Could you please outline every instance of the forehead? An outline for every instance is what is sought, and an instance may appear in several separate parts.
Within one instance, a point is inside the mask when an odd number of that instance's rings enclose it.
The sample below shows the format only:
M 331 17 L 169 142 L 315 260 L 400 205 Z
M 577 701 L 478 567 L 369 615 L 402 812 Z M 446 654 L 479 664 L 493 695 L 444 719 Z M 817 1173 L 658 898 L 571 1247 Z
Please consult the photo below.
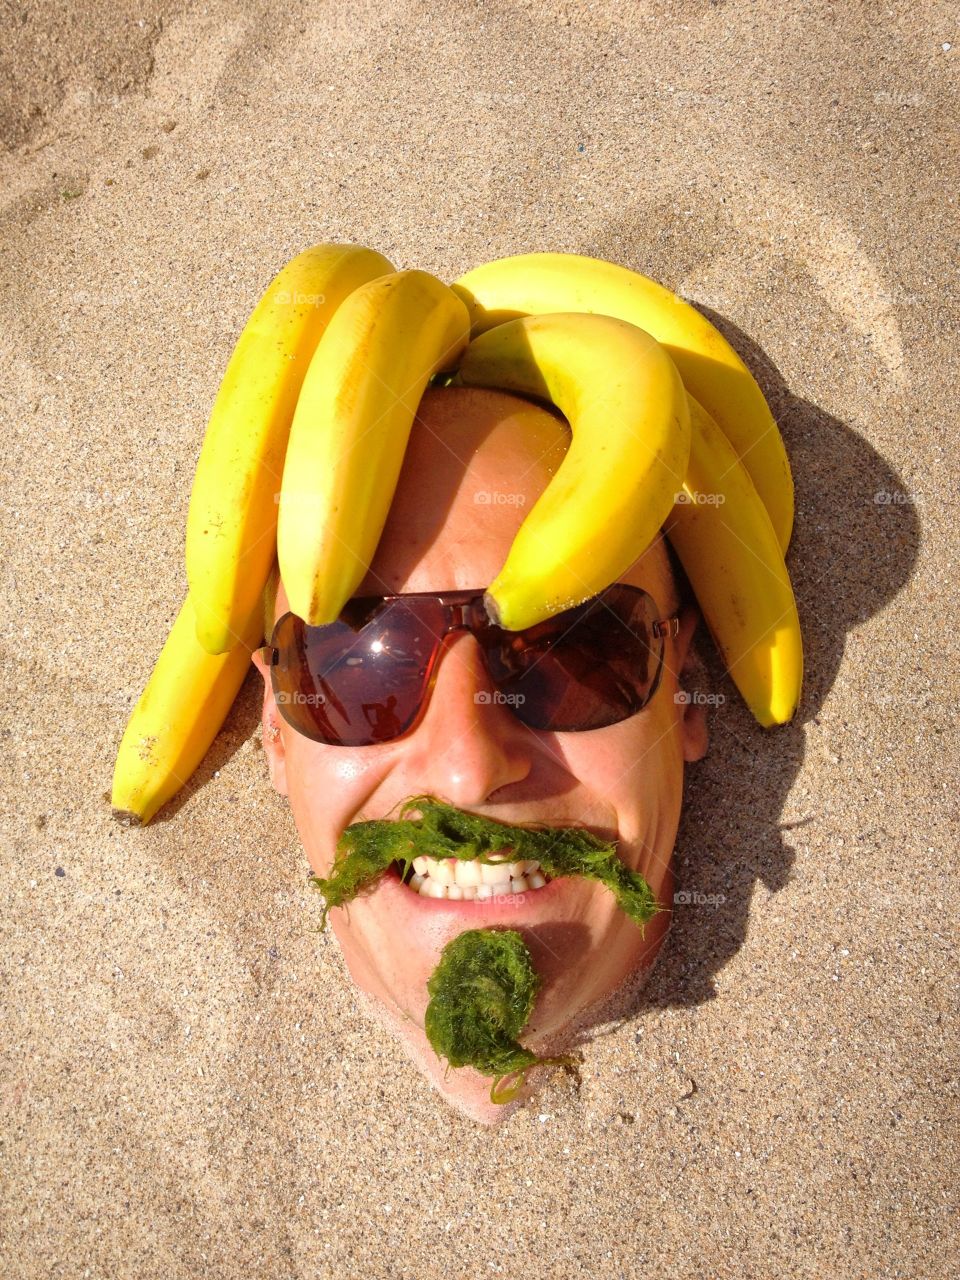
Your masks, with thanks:
M 437 388 L 425 393 L 412 428 L 392 505 L 372 563 L 359 591 L 411 591 L 474 586 L 495 576 L 517 530 L 562 462 L 571 436 L 565 422 L 543 408 L 505 393 L 469 388 Z
M 570 441 L 570 431 L 563 419 L 542 407 L 506 393 L 482 388 L 428 388 L 421 402 L 410 436 L 393 500 L 374 557 L 355 595 L 486 587 L 500 571 L 519 528 L 561 464 Z M 620 579 L 648 590 L 661 606 L 673 595 L 669 563 L 660 537 Z M 287 607 L 281 587 L 277 613 Z

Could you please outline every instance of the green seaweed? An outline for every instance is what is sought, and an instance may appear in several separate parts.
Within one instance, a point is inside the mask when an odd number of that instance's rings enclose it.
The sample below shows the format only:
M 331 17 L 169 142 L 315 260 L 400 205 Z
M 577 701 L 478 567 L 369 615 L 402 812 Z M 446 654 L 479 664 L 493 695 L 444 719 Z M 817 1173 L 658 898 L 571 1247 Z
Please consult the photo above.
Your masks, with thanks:
M 437 1056 L 447 1058 L 448 1067 L 471 1066 L 484 1073 L 496 1075 L 490 1091 L 491 1102 L 508 1103 L 522 1088 L 528 1069 L 535 1065 L 575 1062 L 570 1056 L 540 1057 L 517 1042 L 532 1010 L 540 984 L 529 950 L 517 930 L 485 928 L 468 930 L 454 937 L 443 949 L 439 962 L 426 986 L 431 998 L 426 1010 L 424 1030 Z M 512 1074 L 519 1077 L 513 1086 L 505 1088 L 504 1083 Z
M 416 856 L 424 855 L 437 859 L 448 857 L 493 862 L 489 855 L 508 848 L 516 861 L 535 859 L 549 878 L 578 875 L 602 883 L 614 894 L 620 907 L 641 929 L 661 909 L 644 877 L 626 866 L 616 853 L 616 842 L 608 843 L 581 827 L 551 827 L 544 824 L 513 825 L 462 811 L 427 794 L 415 796 L 402 803 L 399 820 L 379 819 L 350 824 L 341 835 L 329 878 L 311 877 L 310 884 L 322 892 L 326 901 L 319 928 L 324 928 L 328 911 L 349 901 L 364 889 L 372 886 L 394 861 L 401 862 L 405 876 Z M 420 810 L 421 819 L 404 818 L 412 810 Z

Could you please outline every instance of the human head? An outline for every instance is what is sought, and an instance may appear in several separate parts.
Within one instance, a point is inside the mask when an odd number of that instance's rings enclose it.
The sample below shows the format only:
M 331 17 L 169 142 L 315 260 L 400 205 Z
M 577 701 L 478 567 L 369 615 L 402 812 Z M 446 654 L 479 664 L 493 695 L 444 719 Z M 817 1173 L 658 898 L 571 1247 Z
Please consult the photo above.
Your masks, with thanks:
M 416 726 L 396 740 L 367 747 L 337 748 L 299 736 L 278 714 L 265 665 L 254 657 L 265 680 L 263 708 L 264 742 L 273 786 L 288 799 L 310 865 L 319 877 L 329 876 L 338 839 L 349 824 L 387 816 L 407 797 L 428 792 L 459 808 L 500 821 L 580 825 L 617 844 L 617 855 L 645 877 L 664 908 L 673 901 L 671 858 L 681 809 L 684 763 L 702 758 L 708 744 L 702 706 L 675 700 L 699 614 L 681 599 L 679 582 L 662 536 L 619 579 L 650 591 L 664 617 L 680 612 L 680 633 L 667 639 L 661 686 L 647 707 L 629 720 L 587 733 L 543 733 L 524 726 L 501 702 L 476 696 L 493 692 L 476 639 L 466 631 L 447 636 L 430 702 Z M 546 409 L 501 391 L 449 387 L 427 389 L 412 429 L 392 506 L 373 561 L 356 595 L 487 587 L 500 569 L 520 524 L 561 463 L 571 436 L 563 419 Z M 395 880 L 386 880 L 329 916 L 350 974 L 448 1103 L 486 1123 L 504 1113 L 488 1100 L 490 1080 L 469 1068 L 446 1071 L 422 1032 L 428 981 L 445 943 L 471 925 L 443 910 L 422 911 L 416 894 Z M 601 1004 L 635 971 L 652 963 L 669 924 L 668 910 L 655 917 L 642 934 L 602 885 L 576 879 L 549 908 L 538 905 L 537 891 L 524 896 L 523 913 L 510 913 L 509 924 L 524 933 L 543 985 L 522 1041 L 539 1053 L 559 1044 L 588 1009 Z M 274 617 L 289 608 L 281 582 Z

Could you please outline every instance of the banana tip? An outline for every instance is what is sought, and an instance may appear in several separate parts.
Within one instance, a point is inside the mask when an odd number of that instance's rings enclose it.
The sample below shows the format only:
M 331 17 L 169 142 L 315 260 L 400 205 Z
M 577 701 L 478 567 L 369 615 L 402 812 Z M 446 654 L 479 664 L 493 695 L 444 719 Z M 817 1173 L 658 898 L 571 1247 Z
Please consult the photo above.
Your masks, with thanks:
M 755 709 L 754 714 L 761 727 L 768 729 L 775 729 L 789 723 L 796 716 L 797 706 L 796 704 L 787 712 L 765 708 L 761 711 Z
M 489 591 L 485 591 L 483 597 L 483 602 L 487 615 L 494 626 L 501 626 L 501 617 L 499 608 L 495 600 Z
M 130 810 L 124 810 L 113 807 L 112 811 L 112 815 L 115 821 L 121 826 L 129 828 L 138 828 L 146 825 L 141 816 Z

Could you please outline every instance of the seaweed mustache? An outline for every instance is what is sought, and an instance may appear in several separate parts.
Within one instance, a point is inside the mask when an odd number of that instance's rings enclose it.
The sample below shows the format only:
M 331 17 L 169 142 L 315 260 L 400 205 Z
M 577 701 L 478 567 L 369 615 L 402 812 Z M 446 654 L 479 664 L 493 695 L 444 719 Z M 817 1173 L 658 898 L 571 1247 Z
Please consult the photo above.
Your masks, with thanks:
M 585 829 L 576 827 L 552 827 L 542 824 L 509 825 L 487 817 L 464 812 L 430 795 L 417 795 L 402 803 L 399 818 L 363 821 L 347 826 L 340 838 L 329 878 L 311 877 L 310 883 L 323 893 L 326 903 L 321 920 L 322 929 L 330 909 L 344 904 L 375 883 L 394 861 L 402 864 L 405 876 L 416 856 L 425 855 L 434 859 L 455 858 L 491 863 L 497 861 L 489 856 L 507 848 L 512 851 L 514 860 L 536 860 L 549 877 L 578 876 L 604 884 L 614 895 L 620 907 L 641 929 L 661 908 L 643 876 L 627 867 L 617 855 L 615 843 L 606 842 Z M 421 813 L 420 820 L 404 817 L 415 809 Z

